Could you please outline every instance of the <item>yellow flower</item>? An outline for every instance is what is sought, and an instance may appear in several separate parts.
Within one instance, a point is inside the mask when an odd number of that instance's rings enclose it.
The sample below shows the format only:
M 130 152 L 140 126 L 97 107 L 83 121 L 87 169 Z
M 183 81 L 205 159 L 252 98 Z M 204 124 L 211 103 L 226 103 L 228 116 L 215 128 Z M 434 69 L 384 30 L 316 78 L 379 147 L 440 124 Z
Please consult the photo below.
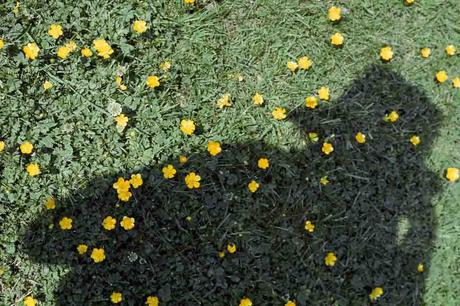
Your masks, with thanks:
M 336 46 L 340 46 L 343 45 L 344 39 L 343 35 L 340 33 L 335 33 L 335 34 L 331 36 L 331 44 Z
M 256 93 L 252 98 L 253 104 L 259 106 L 263 104 L 264 103 L 264 99 L 262 95 L 260 93 Z
M 231 97 L 230 94 L 227 93 L 222 96 L 222 97 L 217 100 L 216 105 L 221 109 L 223 109 L 225 107 L 230 107 L 232 104 L 230 98 Z
M 328 176 L 324 176 L 320 178 L 320 184 L 324 185 L 324 186 L 328 184 L 329 184 Z
M 186 156 L 182 155 L 180 156 L 179 157 L 179 161 L 181 164 L 185 164 L 188 160 L 188 158 Z
M 195 0 L 183 0 L 185 4 L 188 4 L 193 5 L 195 2 Z
M 380 287 L 376 287 L 376 289 L 375 287 L 369 295 L 369 299 L 370 297 L 371 301 L 373 301 L 377 300 L 381 295 L 383 295 L 384 292 L 382 288 Z
M 81 255 L 85 254 L 87 252 L 88 248 L 89 247 L 85 244 L 79 244 L 77 247 L 77 252 Z
M 41 173 L 39 165 L 36 163 L 31 163 L 27 165 L 26 170 L 28 172 L 29 176 L 33 176 L 32 177 L 39 175 Z
M 20 146 L 20 150 L 22 154 L 31 154 L 33 150 L 33 145 L 28 141 L 23 142 Z
M 289 300 L 285 305 L 286 306 L 296 306 L 296 303 L 293 301 Z
M 73 220 L 72 219 L 67 217 L 63 217 L 59 222 L 59 227 L 60 225 L 61 230 L 68 230 L 72 229 L 72 224 Z
M 124 202 L 128 202 L 130 199 L 132 195 L 133 194 L 129 191 L 120 191 L 122 192 L 118 192 L 117 197 L 118 195 L 118 199 Z
M 127 90 L 127 87 L 124 83 L 123 85 L 123 80 L 121 76 L 116 76 L 115 80 L 117 85 L 119 89 L 124 91 Z
M 138 188 L 143 185 L 143 180 L 141 174 L 132 174 L 130 179 L 129 181 L 133 188 L 137 189 Z
M 134 228 L 135 224 L 135 219 L 132 217 L 123 216 L 122 221 L 121 220 L 120 225 L 126 230 L 130 230 Z
M 251 300 L 248 298 L 244 298 L 240 300 L 240 302 L 239 306 L 251 306 L 253 305 Z
M 227 251 L 231 254 L 235 253 L 237 250 L 237 248 L 235 244 L 233 243 L 229 243 L 227 246 Z
M 452 86 L 455 88 L 460 88 L 460 77 L 457 77 L 453 79 L 452 82 Z
M 55 39 L 59 39 L 58 38 L 63 35 L 62 26 L 58 24 L 52 24 L 49 29 L 47 33 Z
M 325 101 L 329 101 L 330 97 L 329 88 L 327 87 L 321 87 L 318 91 L 318 95 L 321 100 Z
M 322 148 L 322 152 L 327 155 L 328 155 L 334 151 L 333 145 L 331 143 L 325 142 L 324 144 L 323 142 Z
M 108 216 L 103 219 L 102 225 L 104 229 L 109 231 L 115 229 L 117 220 L 111 216 Z
M 48 197 L 45 202 L 45 205 L 46 209 L 50 210 L 55 209 L 56 205 L 56 202 L 54 198 L 52 197 Z
M 420 51 L 421 56 L 424 58 L 428 58 L 431 54 L 431 49 L 429 48 L 422 48 Z
M 188 135 L 192 135 L 194 132 L 196 127 L 194 121 L 186 119 L 182 119 L 180 125 L 180 129 L 184 134 Z
M 394 110 L 392 111 L 387 115 L 384 118 L 385 121 L 389 121 L 393 123 L 397 121 L 399 118 L 399 114 L 395 111 Z
M 363 133 L 359 132 L 355 135 L 355 137 L 356 141 L 361 144 L 362 144 L 366 142 L 366 137 Z
M 208 152 L 213 156 L 215 156 L 221 153 L 222 149 L 220 143 L 215 141 L 209 141 L 207 147 Z
M 159 78 L 157 76 L 153 75 L 152 75 L 147 77 L 146 84 L 149 88 L 155 89 L 155 88 L 160 86 Z
M 0 38 L 0 49 L 3 49 L 5 44 L 3 39 Z
M 405 2 L 407 5 L 411 5 L 416 1 L 414 0 L 405 0 Z
M 43 86 L 44 90 L 48 90 L 52 88 L 53 86 L 53 84 L 51 82 L 47 81 L 46 80 L 43 84 Z
M 200 187 L 200 183 L 201 177 L 194 172 L 190 172 L 184 179 L 186 184 L 189 189 L 198 188 Z
M 77 47 L 77 45 L 74 41 L 70 40 L 71 41 L 68 41 L 65 45 L 70 51 L 71 52 L 75 51 Z
M 424 272 L 424 267 L 423 263 L 419 263 L 417 267 L 417 271 L 420 273 Z
M 272 112 L 272 114 L 273 118 L 277 120 L 281 120 L 285 119 L 287 115 L 286 114 L 286 109 L 281 107 L 276 107 Z
M 305 99 L 305 104 L 307 108 L 314 109 L 317 107 L 318 103 L 318 101 L 316 97 L 314 96 L 310 96 Z
M 23 51 L 27 59 L 33 60 L 37 58 L 38 55 L 40 50 L 36 43 L 28 43 L 27 45 L 23 47 Z
M 318 133 L 314 132 L 309 132 L 308 135 L 309 140 L 312 142 L 317 142 L 319 140 L 319 136 Z
M 91 257 L 95 263 L 99 263 L 105 260 L 105 252 L 103 248 L 93 248 L 91 255 Z
M 168 71 L 171 67 L 171 63 L 169 61 L 165 61 L 163 62 L 159 65 L 159 68 L 164 71 Z
M 442 70 L 443 71 L 438 71 L 436 74 L 436 79 L 439 83 L 443 83 L 448 79 L 448 75 L 447 75 L 446 71 Z
M 332 252 L 329 252 L 325 258 L 324 259 L 325 265 L 330 267 L 334 266 L 337 260 L 337 259 L 336 255 Z
M 410 142 L 415 146 L 418 146 L 416 145 L 420 144 L 421 141 L 419 137 L 415 135 L 414 135 L 410 138 Z
M 177 171 L 176 170 L 173 165 L 170 164 L 162 168 L 162 171 L 164 178 L 169 179 L 175 178 L 174 177 Z
M 454 182 L 458 180 L 460 177 L 460 169 L 456 168 L 448 168 L 446 172 L 446 177 L 450 182 Z
M 58 47 L 57 52 L 57 56 L 62 59 L 66 59 L 69 55 L 71 53 L 71 49 L 67 46 L 63 45 L 65 46 L 62 46 Z
M 311 221 L 307 220 L 305 223 L 304 227 L 306 231 L 310 232 L 310 233 L 314 232 L 315 226 Z
M 307 56 L 303 56 L 298 59 L 298 68 L 303 70 L 307 70 L 312 66 L 312 62 Z
M 129 180 L 125 180 L 124 178 L 120 177 L 118 179 L 112 186 L 118 193 L 123 192 L 129 191 L 130 185 L 131 184 Z
M 110 297 L 112 303 L 115 304 L 121 303 L 122 299 L 122 294 L 119 292 L 113 292 Z
M 225 252 L 224 251 L 220 251 L 219 253 L 218 251 L 218 257 L 222 259 L 223 258 L 225 257 Z
M 297 70 L 298 66 L 298 64 L 297 63 L 292 61 L 288 61 L 287 63 L 287 67 L 291 72 L 295 72 Z
M 116 115 L 115 119 L 117 126 L 121 127 L 119 128 L 124 128 L 126 127 L 129 120 L 129 118 L 123 114 L 121 114 L 117 116 Z
M 5 148 L 5 142 L 4 141 L 0 141 L 0 152 L 2 152 Z
M 104 39 L 95 39 L 97 40 L 93 40 L 93 46 L 96 51 L 97 51 L 99 56 L 104 58 L 105 59 L 109 59 L 111 55 L 114 51 L 111 47 L 109 43 Z
M 149 306 L 159 306 L 159 301 L 158 297 L 154 296 L 148 296 L 146 300 L 145 304 Z
M 380 54 L 381 59 L 385 61 L 390 61 L 393 57 L 393 52 L 391 47 L 385 47 L 381 49 Z
M 133 23 L 132 27 L 134 31 L 138 33 L 142 33 L 146 32 L 147 28 L 147 24 L 146 21 L 142 20 L 137 20 Z
M 334 7 L 329 8 L 328 12 L 328 16 L 329 20 L 333 21 L 337 21 L 341 19 L 341 9 L 337 7 L 333 6 Z
M 266 158 L 260 158 L 258 161 L 258 166 L 259 168 L 264 170 L 268 168 L 269 168 L 269 160 Z
M 255 193 L 259 188 L 260 187 L 259 183 L 258 183 L 254 180 L 252 180 L 248 185 L 248 189 L 249 189 L 251 193 Z
M 455 55 L 456 51 L 456 49 L 454 45 L 448 45 L 445 49 L 445 51 L 448 56 L 451 56 Z
M 91 57 L 93 54 L 94 53 L 90 50 L 92 49 L 86 48 L 82 48 L 81 51 L 81 55 L 87 58 Z
M 36 306 L 37 304 L 37 300 L 35 299 L 31 296 L 26 296 L 28 297 L 25 297 L 23 301 L 24 305 L 25 306 Z

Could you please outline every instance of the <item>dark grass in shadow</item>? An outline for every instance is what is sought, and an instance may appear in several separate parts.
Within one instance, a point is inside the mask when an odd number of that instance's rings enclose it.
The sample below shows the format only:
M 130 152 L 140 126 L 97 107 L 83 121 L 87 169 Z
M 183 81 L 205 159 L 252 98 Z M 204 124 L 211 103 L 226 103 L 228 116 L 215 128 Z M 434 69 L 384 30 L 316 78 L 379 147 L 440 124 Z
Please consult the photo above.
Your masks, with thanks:
M 170 161 L 179 171 L 173 180 L 162 178 L 161 165 L 142 171 L 144 182 L 128 203 L 119 203 L 112 185 L 120 175 L 128 179 L 131 173 L 123 173 L 95 180 L 90 187 L 57 202 L 57 209 L 40 215 L 23 238 L 23 247 L 33 260 L 46 263 L 70 265 L 72 270 L 63 280 L 56 294 L 58 305 L 107 305 L 112 291 L 123 292 L 123 305 L 144 305 L 147 295 L 158 295 L 162 305 L 237 305 L 242 297 L 247 296 L 257 305 L 284 305 L 288 297 L 301 305 L 368 305 L 371 288 L 382 287 L 385 293 L 377 302 L 382 305 L 422 305 L 425 275 L 417 272 L 417 265 L 421 262 L 428 266 L 433 241 L 434 225 L 431 199 L 441 189 L 438 177 L 424 163 L 441 120 L 440 114 L 421 91 L 394 73 L 377 66 L 368 69 L 339 100 L 314 110 L 300 109 L 290 114 L 290 118 L 305 134 L 312 130 L 319 134 L 319 143 L 310 143 L 302 150 L 286 152 L 262 143 L 224 144 L 222 153 L 214 158 L 206 152 L 193 153 L 185 165 Z M 102 220 L 109 215 L 120 221 L 124 215 L 134 217 L 137 223 L 132 231 L 125 231 L 120 226 L 109 232 L 101 227 Z M 188 190 L 184 183 L 184 176 L 192 170 L 202 177 L 202 187 L 196 190 Z M 105 248 L 106 258 L 101 264 L 92 262 L 90 255 L 92 248 Z M 70 231 L 59 230 L 58 222 L 63 216 L 72 217 L 74 226 Z M 221 259 L 217 255 L 230 242 L 236 243 L 238 251 Z M 336 253 L 338 260 L 333 268 L 325 267 L 324 258 L 328 252 Z M 383 116 L 394 109 L 401 115 L 396 123 L 384 122 Z M 326 157 L 320 150 L 325 139 L 334 145 L 334 152 Z M 257 160 L 261 157 L 270 158 L 270 168 L 266 170 L 257 169 Z M 260 189 L 252 195 L 246 186 L 253 179 L 260 183 Z M 367 135 L 366 144 L 358 144 L 353 136 L 359 131 Z M 303 227 L 306 219 L 312 221 L 316 227 L 314 233 L 307 233 Z M 75 249 L 81 242 L 90 246 L 87 254 L 79 255 Z M 415 148 L 408 140 L 415 133 L 423 142 Z M 327 174 L 331 184 L 323 186 L 318 181 Z

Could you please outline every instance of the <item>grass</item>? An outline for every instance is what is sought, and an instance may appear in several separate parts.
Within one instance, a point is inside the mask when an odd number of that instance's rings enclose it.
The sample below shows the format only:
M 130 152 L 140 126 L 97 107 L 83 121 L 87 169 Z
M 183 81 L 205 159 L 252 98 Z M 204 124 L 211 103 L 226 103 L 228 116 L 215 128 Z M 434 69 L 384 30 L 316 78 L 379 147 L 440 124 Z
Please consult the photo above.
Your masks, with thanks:
M 277 1 L 201 1 L 198 8 L 190 11 L 179 1 L 158 1 L 153 4 L 141 1 L 79 1 L 22 2 L 17 15 L 12 14 L 13 2 L 0 5 L 0 32 L 7 45 L 0 52 L 1 137 L 8 147 L 0 155 L 0 177 L 1 304 L 12 305 L 19 303 L 25 295 L 32 294 L 45 305 L 51 305 L 65 298 L 62 283 L 65 278 L 75 280 L 75 270 L 69 272 L 69 262 L 51 265 L 25 250 L 49 237 L 43 226 L 52 220 L 42 203 L 50 194 L 63 203 L 80 198 L 82 207 L 97 196 L 98 189 L 108 185 L 117 173 L 128 174 L 140 171 L 155 174 L 162 165 L 176 159 L 178 155 L 193 153 L 196 163 L 206 167 L 206 142 L 211 139 L 227 144 L 227 155 L 220 160 L 231 169 L 239 152 L 248 147 L 247 160 L 269 150 L 286 163 L 288 169 L 297 167 L 302 157 L 287 152 L 302 152 L 306 146 L 304 129 L 299 129 L 295 119 L 275 123 L 270 114 L 274 106 L 287 107 L 291 119 L 299 110 L 308 113 L 303 106 L 305 97 L 324 85 L 330 87 L 332 104 L 346 101 L 344 93 L 356 88 L 354 81 L 362 79 L 369 66 L 380 64 L 378 54 L 381 47 L 391 45 L 395 52 L 394 60 L 384 65 L 402 84 L 397 94 L 409 103 L 411 97 L 426 97 L 442 115 L 442 121 L 436 116 L 423 115 L 418 108 L 412 108 L 413 115 L 438 134 L 412 162 L 402 163 L 408 167 L 426 160 L 427 170 L 424 165 L 410 182 L 417 182 L 423 174 L 434 173 L 440 182 L 446 168 L 459 165 L 458 142 L 460 92 L 447 84 L 437 85 L 433 79 L 436 71 L 443 69 L 451 76 L 460 76 L 459 56 L 447 57 L 442 49 L 452 43 L 459 49 L 460 31 L 456 18 L 460 10 L 455 1 L 423 1 L 407 8 L 401 1 Z M 432 235 L 425 249 L 419 244 L 417 250 L 428 256 L 421 288 L 406 285 L 415 291 L 405 294 L 413 303 L 430 305 L 454 305 L 460 292 L 458 207 L 460 192 L 458 184 L 444 184 L 443 191 L 434 194 L 435 188 L 428 188 L 433 199 L 423 205 Z M 347 304 L 346 300 L 366 304 L 370 287 L 381 284 L 386 289 L 391 278 L 364 284 L 362 290 L 345 286 L 345 291 L 336 290 L 344 274 L 335 271 L 332 278 L 321 265 L 320 253 L 313 253 L 314 272 L 322 273 L 319 279 L 330 281 L 331 287 L 323 286 L 312 302 L 332 297 L 329 303 Z M 65 61 L 54 60 L 56 47 L 71 38 L 81 46 L 90 46 L 94 38 L 105 37 L 116 50 L 110 61 L 93 58 L 87 62 L 74 53 Z M 29 178 L 23 168 L 29 159 L 21 156 L 17 147 L 24 139 L 34 142 L 36 154 L 31 159 L 41 165 L 43 173 L 37 178 Z M 119 134 L 107 105 L 117 101 L 130 119 L 128 128 Z M 308 72 L 290 73 L 286 68 L 286 62 L 307 54 L 315 62 Z M 38 60 L 28 63 L 21 54 L 21 47 L 34 39 L 43 51 Z M 198 132 L 192 137 L 185 137 L 178 128 L 181 118 L 191 118 L 197 122 Z M 298 293 L 286 282 L 286 287 L 274 288 L 276 294 L 268 304 L 282 304 L 286 290 L 301 303 Z M 147 20 L 152 28 L 142 36 L 132 33 L 130 26 L 135 17 Z M 51 23 L 62 23 L 66 36 L 57 43 L 45 33 Z M 343 19 L 336 25 L 327 20 L 327 10 L 332 4 L 344 7 Z M 162 87 L 149 91 L 144 84 L 146 76 L 155 73 L 163 76 Z M 335 119 L 334 114 L 354 118 L 351 110 L 335 112 L 322 107 L 316 118 Z M 215 108 L 215 101 L 226 92 L 232 95 L 233 107 L 223 110 Z M 339 49 L 330 47 L 329 38 L 337 30 L 345 35 L 345 46 Z M 348 121 L 342 128 L 333 122 L 324 126 L 325 132 L 342 131 L 342 135 L 350 136 Z M 267 102 L 265 106 L 254 107 L 249 98 L 257 91 L 263 92 Z M 382 304 L 397 304 L 398 290 L 394 288 L 381 300 Z M 232 302 L 251 292 L 248 287 L 228 291 Z M 119 91 L 114 81 L 117 72 L 122 72 L 128 91 Z M 326 235 L 320 225 L 317 230 L 318 244 L 335 238 Z M 421 47 L 432 47 L 433 54 L 427 60 L 418 56 Z M 157 66 L 165 60 L 171 61 L 172 69 L 163 74 Z M 315 181 L 321 174 L 322 158 L 312 168 Z M 52 90 L 44 92 L 41 86 L 46 79 L 56 84 Z M 218 185 L 218 180 L 210 179 L 204 194 Z M 251 245 L 242 237 L 242 258 Z M 318 222 L 324 221 L 327 211 L 319 210 L 316 214 Z M 23 241 L 32 228 L 37 230 L 32 241 Z M 217 251 L 229 240 L 223 239 L 211 249 Z M 389 235 L 395 235 L 399 227 L 391 223 Z M 410 96 L 403 91 L 415 87 L 418 94 Z M 279 179 L 278 188 L 284 189 L 289 182 Z M 251 211 L 269 220 L 273 215 Z M 218 218 L 210 221 L 209 230 L 215 228 Z M 73 211 L 78 199 L 65 206 Z M 401 128 L 401 137 L 414 130 Z M 173 206 L 180 212 L 179 202 L 172 199 Z M 241 175 L 246 178 L 249 171 L 245 168 Z M 373 93 L 362 89 L 370 99 Z M 276 202 L 287 202 L 282 195 Z M 228 236 L 239 232 L 231 228 Z M 243 280 L 242 287 L 253 282 Z

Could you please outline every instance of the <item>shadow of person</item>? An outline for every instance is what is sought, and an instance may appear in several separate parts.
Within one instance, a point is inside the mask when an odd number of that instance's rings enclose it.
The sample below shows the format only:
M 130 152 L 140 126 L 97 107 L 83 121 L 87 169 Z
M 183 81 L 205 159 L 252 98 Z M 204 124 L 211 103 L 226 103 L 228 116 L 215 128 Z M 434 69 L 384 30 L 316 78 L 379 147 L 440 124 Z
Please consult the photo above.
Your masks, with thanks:
M 94 180 L 89 187 L 67 198 L 58 200 L 56 209 L 40 215 L 23 238 L 23 250 L 36 262 L 71 266 L 71 270 L 62 281 L 55 295 L 57 305 L 108 305 L 111 292 L 122 292 L 124 305 L 143 305 L 148 295 L 157 295 L 162 305 L 237 305 L 242 297 L 249 296 L 255 305 L 284 305 L 287 299 L 296 300 L 297 305 L 370 305 L 369 294 L 374 287 L 382 287 L 385 293 L 376 301 L 383 305 L 421 305 L 423 296 L 424 274 L 417 271 L 418 263 L 428 264 L 433 241 L 434 226 L 431 199 L 440 189 L 439 179 L 425 164 L 441 115 L 420 90 L 386 68 L 375 66 L 368 69 L 337 102 L 325 103 L 313 110 L 304 108 L 293 111 L 289 117 L 305 135 L 312 130 L 318 134 L 318 143 L 305 136 L 306 144 L 302 148 L 288 152 L 261 143 L 223 144 L 221 153 L 216 156 L 201 152 L 191 154 L 187 163 L 171 162 L 178 171 L 173 179 L 164 179 L 159 165 L 142 171 L 143 185 L 136 189 L 129 187 L 133 195 L 127 203 L 119 201 L 112 185 L 120 177 L 129 178 L 132 173 L 122 173 Z M 190 190 L 184 182 L 184 176 L 193 171 L 201 176 L 201 188 Z M 104 248 L 105 260 L 96 264 L 90 256 L 94 248 Z M 124 216 L 133 217 L 136 223 L 132 230 L 125 230 L 119 223 Z M 108 215 L 117 220 L 116 228 L 108 232 L 101 224 Z M 59 222 L 64 216 L 73 219 L 71 230 L 60 230 Z M 326 267 L 324 257 L 332 251 L 338 259 L 333 267 Z M 400 114 L 396 123 L 382 119 L 393 110 Z M 323 142 L 332 143 L 334 151 L 328 155 L 322 152 Z M 257 166 L 260 157 L 269 159 L 269 168 L 264 170 Z M 248 183 L 253 180 L 259 183 L 259 189 L 253 193 L 248 190 Z M 359 144 L 354 137 L 359 131 L 366 135 L 366 143 Z M 80 243 L 88 246 L 87 253 L 80 255 L 76 249 Z M 417 134 L 422 142 L 415 147 L 408 139 Z M 228 243 L 234 243 L 238 250 L 231 255 L 226 249 Z M 304 227 L 307 220 L 316 225 L 313 232 L 306 231 Z M 329 181 L 325 186 L 319 182 L 325 175 Z M 226 252 L 223 258 L 217 256 L 220 251 Z

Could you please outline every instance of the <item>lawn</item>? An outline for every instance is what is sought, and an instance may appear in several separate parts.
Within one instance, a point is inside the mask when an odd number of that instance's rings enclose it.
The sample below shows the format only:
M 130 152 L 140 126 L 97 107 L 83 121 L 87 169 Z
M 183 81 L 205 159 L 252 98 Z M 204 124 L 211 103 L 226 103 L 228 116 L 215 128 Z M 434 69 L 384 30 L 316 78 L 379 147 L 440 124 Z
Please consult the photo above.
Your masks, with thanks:
M 145 305 L 192 305 L 457 305 L 460 292 L 460 183 L 446 179 L 447 168 L 460 168 L 460 89 L 454 86 L 460 74 L 460 6 L 456 0 L 417 0 L 410 6 L 402 0 L 297 1 L 291 0 L 197 0 L 191 5 L 181 0 L 135 1 L 10 1 L 0 4 L 0 264 L 0 305 L 108 305 Z M 327 11 L 333 6 L 341 8 L 341 20 L 330 21 Z M 331 36 L 340 32 L 344 39 L 340 46 L 331 45 Z M 391 47 L 392 57 L 383 61 L 381 49 Z M 421 48 L 431 48 L 430 56 L 422 57 Z

